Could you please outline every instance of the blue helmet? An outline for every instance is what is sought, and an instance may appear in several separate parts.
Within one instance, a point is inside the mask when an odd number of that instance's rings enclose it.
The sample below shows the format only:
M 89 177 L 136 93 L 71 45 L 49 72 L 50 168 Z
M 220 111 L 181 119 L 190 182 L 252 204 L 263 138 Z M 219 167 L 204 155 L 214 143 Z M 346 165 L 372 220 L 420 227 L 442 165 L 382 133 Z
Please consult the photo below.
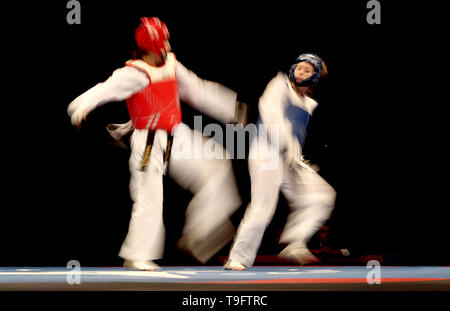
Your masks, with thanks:
M 315 86 L 319 81 L 323 66 L 322 61 L 317 55 L 310 53 L 306 54 L 302 54 L 297 58 L 295 62 L 291 67 L 289 71 L 289 78 L 293 81 L 296 86 Z M 295 78 L 294 73 L 296 67 L 298 63 L 303 62 L 303 61 L 307 62 L 314 67 L 314 72 L 312 76 L 298 83 Z

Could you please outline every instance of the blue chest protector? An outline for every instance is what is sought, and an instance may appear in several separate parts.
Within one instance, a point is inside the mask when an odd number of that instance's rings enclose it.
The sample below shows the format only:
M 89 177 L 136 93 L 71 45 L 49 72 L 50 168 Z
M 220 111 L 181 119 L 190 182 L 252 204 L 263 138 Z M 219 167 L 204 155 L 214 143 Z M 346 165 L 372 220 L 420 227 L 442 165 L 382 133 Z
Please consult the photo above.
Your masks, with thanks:
M 287 119 L 291 122 L 292 126 L 293 133 L 297 138 L 302 148 L 304 147 L 304 143 L 310 118 L 310 114 L 305 110 L 295 105 L 290 102 L 289 98 L 285 98 L 285 115 Z
M 291 122 L 292 126 L 293 134 L 297 137 L 302 149 L 304 146 L 304 142 L 306 135 L 309 122 L 311 115 L 305 110 L 297 106 L 292 104 L 287 98 L 286 100 L 286 107 L 284 112 L 287 119 Z M 258 116 L 257 125 L 263 124 L 263 122 L 260 113 Z

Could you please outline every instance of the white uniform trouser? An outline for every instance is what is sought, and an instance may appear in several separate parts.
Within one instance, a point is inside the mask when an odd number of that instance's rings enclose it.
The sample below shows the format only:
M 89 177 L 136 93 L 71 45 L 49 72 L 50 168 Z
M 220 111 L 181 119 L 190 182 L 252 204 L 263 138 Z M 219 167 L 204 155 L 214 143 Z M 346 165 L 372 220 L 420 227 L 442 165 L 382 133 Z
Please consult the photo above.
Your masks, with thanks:
M 204 239 L 231 216 L 241 203 L 232 168 L 231 161 L 224 159 L 205 159 L 200 152 L 195 159 L 195 142 L 200 142 L 200 147 L 207 139 L 199 132 L 192 130 L 184 124 L 180 124 L 173 133 L 174 137 L 168 173 L 179 185 L 193 193 L 193 197 L 187 208 L 185 226 L 182 234 L 189 234 L 195 239 Z M 164 248 L 165 232 L 163 221 L 163 154 L 167 145 L 167 132 L 160 130 L 156 131 L 148 165 L 145 171 L 140 170 L 143 155 L 147 137 L 147 130 L 135 130 L 132 136 L 131 147 L 131 154 L 129 164 L 131 174 L 130 185 L 130 193 L 133 203 L 131 218 L 128 233 L 119 253 L 120 257 L 129 260 L 153 260 L 162 258 Z M 215 143 L 215 148 L 225 151 L 220 144 Z
M 293 168 L 286 165 L 280 155 L 278 163 L 274 169 L 262 169 L 260 165 L 268 163 L 270 154 L 266 152 L 264 147 L 258 148 L 256 137 L 251 146 L 249 156 L 249 169 L 251 180 L 251 201 L 246 210 L 244 217 L 239 226 L 229 257 L 247 266 L 253 265 L 258 250 L 266 228 L 271 221 L 276 209 L 280 189 L 285 196 L 291 211 L 280 239 L 281 243 L 290 243 L 295 242 L 306 243 L 311 237 L 329 217 L 334 206 L 336 194 L 333 188 L 316 172 L 306 165 Z

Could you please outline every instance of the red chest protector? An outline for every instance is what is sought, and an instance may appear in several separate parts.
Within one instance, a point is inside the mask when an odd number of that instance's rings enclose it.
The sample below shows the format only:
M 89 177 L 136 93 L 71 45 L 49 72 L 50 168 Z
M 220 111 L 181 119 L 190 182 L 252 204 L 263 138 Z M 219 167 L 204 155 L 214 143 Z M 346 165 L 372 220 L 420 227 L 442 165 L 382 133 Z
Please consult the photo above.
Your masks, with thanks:
M 158 129 L 163 129 L 170 133 L 175 125 L 181 123 L 181 111 L 178 93 L 178 89 L 175 72 L 176 70 L 176 60 L 173 53 L 169 53 L 163 66 L 158 67 L 154 67 L 141 60 L 129 60 L 125 65 L 134 67 L 146 73 L 150 82 L 147 87 L 127 99 L 127 105 L 130 117 L 136 129 L 147 129 L 151 131 Z

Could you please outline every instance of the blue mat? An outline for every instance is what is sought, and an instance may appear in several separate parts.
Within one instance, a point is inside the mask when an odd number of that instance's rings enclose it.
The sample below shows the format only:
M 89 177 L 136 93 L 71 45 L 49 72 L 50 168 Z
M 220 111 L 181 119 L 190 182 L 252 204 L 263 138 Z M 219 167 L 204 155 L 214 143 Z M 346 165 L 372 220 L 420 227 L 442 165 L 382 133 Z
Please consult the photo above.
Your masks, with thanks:
M 443 280 L 450 280 L 450 267 L 423 266 L 407 267 L 381 267 L 377 272 L 365 266 L 300 267 L 296 266 L 252 267 L 244 271 L 226 271 L 218 266 L 191 267 L 164 267 L 159 271 L 139 271 L 118 267 L 114 268 L 82 267 L 78 270 L 74 270 L 61 267 L 6 267 L 0 268 L 0 284 L 25 283 L 59 283 L 120 282 L 176 283 L 290 283 L 333 282 L 337 283 L 364 282 L 369 278 L 378 276 L 382 282 L 397 282 Z

